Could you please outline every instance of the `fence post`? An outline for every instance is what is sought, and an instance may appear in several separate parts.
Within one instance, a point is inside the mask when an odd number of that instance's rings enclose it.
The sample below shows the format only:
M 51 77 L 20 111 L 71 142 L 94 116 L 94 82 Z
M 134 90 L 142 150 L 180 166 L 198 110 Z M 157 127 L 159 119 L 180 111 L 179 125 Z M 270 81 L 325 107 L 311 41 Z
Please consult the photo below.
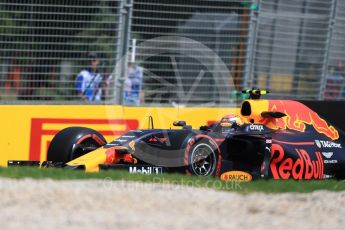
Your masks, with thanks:
M 329 24 L 329 28 L 327 36 L 324 59 L 322 70 L 320 85 L 319 94 L 319 100 L 323 100 L 324 98 L 324 92 L 326 88 L 329 61 L 330 51 L 332 43 L 333 34 L 335 21 L 336 11 L 337 0 L 332 0 L 331 15 L 330 14 Z
M 255 63 L 255 53 L 256 45 L 257 33 L 258 33 L 257 29 L 258 17 L 259 19 L 260 4 L 261 0 L 253 0 L 252 4 L 256 4 L 257 6 L 257 10 L 251 9 L 250 18 L 250 24 L 248 30 L 249 31 L 248 38 L 248 43 L 246 51 L 245 72 L 244 82 L 243 84 L 245 89 L 250 89 L 253 85 L 253 71 Z
M 119 46 L 119 51 L 117 57 L 117 62 L 115 66 L 116 69 L 114 70 L 115 74 L 115 78 L 114 80 L 115 84 L 114 99 L 115 104 L 123 104 L 124 81 L 125 81 L 127 73 L 128 62 L 127 57 L 127 53 L 129 45 L 130 36 L 130 32 L 132 16 L 133 0 L 122 0 L 120 9 L 121 15 L 120 26 L 118 42 Z

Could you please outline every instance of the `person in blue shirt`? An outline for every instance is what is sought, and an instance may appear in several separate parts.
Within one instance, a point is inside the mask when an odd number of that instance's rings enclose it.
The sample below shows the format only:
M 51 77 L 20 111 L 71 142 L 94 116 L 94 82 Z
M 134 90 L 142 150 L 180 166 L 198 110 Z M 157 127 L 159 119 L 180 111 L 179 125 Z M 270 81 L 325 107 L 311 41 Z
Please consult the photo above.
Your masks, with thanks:
M 128 105 L 134 105 L 139 106 L 142 98 L 142 94 L 143 74 L 143 67 L 136 65 L 134 59 L 132 59 L 132 54 L 130 50 L 129 56 L 127 74 L 127 76 L 124 82 L 124 99 L 123 104 Z
M 98 66 L 100 62 L 98 58 L 96 53 L 92 52 L 88 53 L 88 58 L 89 66 L 81 71 L 77 76 L 76 80 L 76 84 L 75 86 L 78 94 L 82 100 L 91 101 L 101 101 L 102 97 L 102 83 L 103 77 L 97 71 Z

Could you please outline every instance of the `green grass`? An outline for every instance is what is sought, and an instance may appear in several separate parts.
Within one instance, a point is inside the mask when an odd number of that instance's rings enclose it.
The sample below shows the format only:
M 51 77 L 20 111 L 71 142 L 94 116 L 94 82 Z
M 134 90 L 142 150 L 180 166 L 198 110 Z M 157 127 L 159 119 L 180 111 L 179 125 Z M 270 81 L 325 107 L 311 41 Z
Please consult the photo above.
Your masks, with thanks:
M 83 179 L 93 179 L 121 181 L 122 180 L 137 182 L 152 183 L 161 183 L 179 185 L 190 186 L 200 188 L 210 188 L 225 191 L 235 191 L 243 193 L 256 192 L 276 193 L 289 192 L 310 192 L 318 190 L 341 191 L 345 191 L 345 182 L 343 181 L 330 180 L 322 181 L 297 181 L 289 180 L 285 181 L 281 180 L 259 180 L 245 183 L 227 182 L 222 181 L 216 178 L 203 178 L 178 174 L 150 175 L 130 174 L 125 171 L 104 171 L 97 173 L 86 173 L 82 171 L 75 171 L 63 169 L 43 169 L 24 167 L 12 167 L 8 168 L 0 168 L 0 177 L 19 179 L 23 178 L 46 179 L 64 180 Z

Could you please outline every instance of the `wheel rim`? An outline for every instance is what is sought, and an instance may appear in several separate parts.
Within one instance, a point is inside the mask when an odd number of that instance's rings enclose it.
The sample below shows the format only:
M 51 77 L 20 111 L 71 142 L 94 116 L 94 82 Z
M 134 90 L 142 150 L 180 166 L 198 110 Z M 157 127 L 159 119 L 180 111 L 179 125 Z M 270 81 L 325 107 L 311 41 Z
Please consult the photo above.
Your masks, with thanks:
M 213 150 L 209 145 L 205 144 L 199 144 L 193 151 L 191 155 L 192 164 L 191 165 L 193 171 L 195 175 L 202 176 L 207 176 L 213 174 L 215 167 L 216 158 L 215 154 Z

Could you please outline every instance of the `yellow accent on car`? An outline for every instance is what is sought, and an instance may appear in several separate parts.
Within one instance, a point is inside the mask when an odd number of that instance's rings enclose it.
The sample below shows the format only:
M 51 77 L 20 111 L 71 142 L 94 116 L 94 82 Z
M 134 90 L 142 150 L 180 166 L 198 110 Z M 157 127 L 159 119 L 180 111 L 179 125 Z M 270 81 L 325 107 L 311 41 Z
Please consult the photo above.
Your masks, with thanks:
M 68 166 L 84 166 L 86 172 L 98 172 L 99 170 L 99 164 L 101 164 L 105 163 L 106 159 L 106 149 L 105 149 L 102 147 L 91 152 L 86 154 L 67 163 Z

